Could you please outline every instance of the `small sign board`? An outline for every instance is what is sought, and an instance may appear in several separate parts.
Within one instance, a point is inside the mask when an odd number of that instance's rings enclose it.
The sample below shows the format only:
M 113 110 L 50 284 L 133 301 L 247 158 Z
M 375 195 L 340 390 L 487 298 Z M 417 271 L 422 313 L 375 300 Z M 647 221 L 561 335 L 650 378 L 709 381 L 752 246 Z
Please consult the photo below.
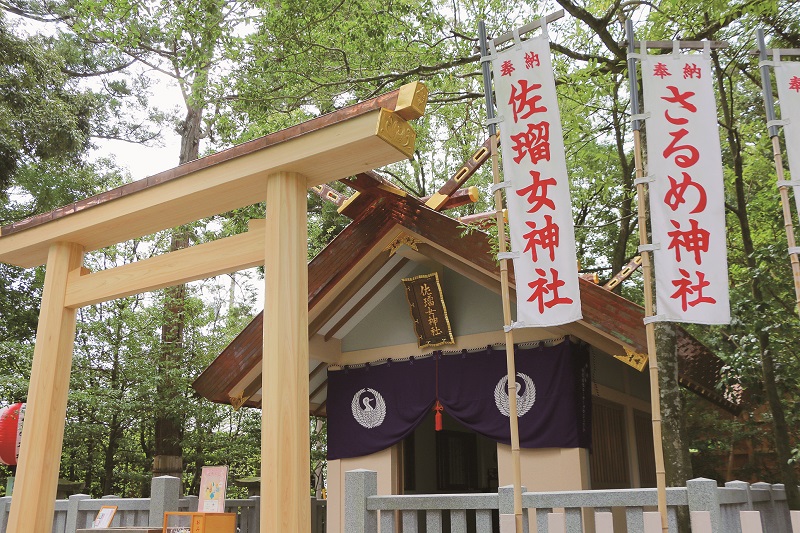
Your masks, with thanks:
M 111 526 L 112 521 L 117 509 L 117 506 L 102 506 L 98 512 L 92 524 L 92 529 L 107 528 Z
M 428 348 L 455 343 L 439 281 L 438 273 L 434 273 L 403 279 L 407 298 L 418 342 L 419 348 Z
M 208 466 L 202 468 L 198 509 L 199 512 L 213 513 L 223 513 L 224 509 L 228 470 L 228 466 Z

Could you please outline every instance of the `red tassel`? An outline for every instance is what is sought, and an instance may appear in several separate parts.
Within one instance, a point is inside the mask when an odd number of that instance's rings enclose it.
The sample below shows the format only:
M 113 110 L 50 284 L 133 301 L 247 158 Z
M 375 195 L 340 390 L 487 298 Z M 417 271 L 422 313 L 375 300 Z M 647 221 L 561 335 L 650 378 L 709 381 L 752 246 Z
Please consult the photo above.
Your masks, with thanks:
M 435 403 L 434 410 L 436 411 L 435 416 L 435 431 L 441 431 L 443 426 L 442 415 L 443 407 L 437 399 L 436 405 Z

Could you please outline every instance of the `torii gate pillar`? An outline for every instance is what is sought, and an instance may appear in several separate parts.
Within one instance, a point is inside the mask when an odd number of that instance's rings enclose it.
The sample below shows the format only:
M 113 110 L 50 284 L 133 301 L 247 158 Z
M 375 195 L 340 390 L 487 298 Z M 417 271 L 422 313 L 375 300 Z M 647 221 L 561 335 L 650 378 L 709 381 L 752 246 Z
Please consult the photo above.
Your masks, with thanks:
M 266 239 L 262 390 L 261 493 L 260 532 L 265 533 L 310 531 L 309 469 L 310 461 L 310 442 L 308 410 L 308 302 L 306 178 L 298 173 L 280 172 L 267 176 Z
M 84 251 L 80 245 L 57 241 L 49 247 L 41 307 L 36 339 L 27 404 L 27 415 L 23 430 L 22 441 L 28 444 L 21 447 L 16 481 L 7 531 L 41 533 L 51 531 L 55 504 L 66 414 L 76 323 L 76 310 L 65 307 L 65 298 L 69 273 L 82 267 Z

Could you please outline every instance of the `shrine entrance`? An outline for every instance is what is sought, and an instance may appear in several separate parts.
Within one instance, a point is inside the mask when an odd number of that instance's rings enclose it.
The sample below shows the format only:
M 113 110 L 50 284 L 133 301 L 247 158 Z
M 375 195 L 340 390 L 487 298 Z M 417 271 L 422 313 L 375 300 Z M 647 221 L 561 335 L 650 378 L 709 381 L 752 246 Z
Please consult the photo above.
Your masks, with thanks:
M 467 428 L 445 413 L 443 415 L 443 427 L 441 431 L 436 431 L 434 425 L 434 415 L 432 411 L 415 430 L 402 444 L 402 486 L 405 494 L 465 493 L 486 492 L 496 492 L 498 487 L 497 443 Z
M 497 443 L 464 426 L 452 417 L 443 412 L 442 428 L 439 432 L 435 430 L 434 412 L 431 412 L 408 438 L 401 443 L 402 463 L 401 484 L 404 494 L 441 494 L 496 493 L 498 488 Z M 468 511 L 467 521 L 468 533 L 475 530 L 474 511 Z M 492 510 L 492 527 L 496 532 L 499 527 L 499 514 Z M 449 531 L 449 513 L 443 513 L 443 531 Z M 424 511 L 420 511 L 417 524 L 425 526 Z

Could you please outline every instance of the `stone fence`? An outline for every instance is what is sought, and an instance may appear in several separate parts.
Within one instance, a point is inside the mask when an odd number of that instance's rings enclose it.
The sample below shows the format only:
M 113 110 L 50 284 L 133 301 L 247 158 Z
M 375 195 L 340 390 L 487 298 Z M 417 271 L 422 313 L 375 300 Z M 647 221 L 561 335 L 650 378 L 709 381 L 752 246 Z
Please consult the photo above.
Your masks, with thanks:
M 395 533 L 398 520 L 404 533 L 464 533 L 468 531 L 479 533 L 514 531 L 513 494 L 511 487 L 501 487 L 497 493 L 450 495 L 377 495 L 377 473 L 366 470 L 354 470 L 346 473 L 345 504 L 345 532 L 350 533 Z M 730 482 L 719 488 L 714 480 L 702 479 L 689 480 L 686 487 L 667 489 L 667 501 L 670 533 L 677 532 L 677 508 L 683 507 L 691 511 L 692 533 L 800 533 L 800 513 L 790 515 L 783 486 L 763 483 Z M 559 492 L 523 492 L 525 532 L 529 530 L 529 520 L 535 523 L 537 533 L 581 533 L 593 531 L 600 533 L 661 533 L 660 517 L 657 511 L 657 489 L 640 489 L 571 491 Z M 791 529 L 794 520 L 797 529 Z
M 111 527 L 163 527 L 164 511 L 196 511 L 198 507 L 198 496 L 180 497 L 180 479 L 169 476 L 154 477 L 151 485 L 151 498 L 121 498 L 114 496 L 105 496 L 99 499 L 93 499 L 89 496 L 81 494 L 70 496 L 68 500 L 56 500 L 53 533 L 75 533 L 78 529 L 89 528 L 100 508 L 105 505 L 118 506 Z M 242 533 L 259 533 L 260 523 L 260 505 L 259 496 L 246 499 L 226 499 L 224 512 L 237 513 L 237 532 Z M 324 533 L 325 503 L 311 498 L 313 524 L 311 533 Z M 0 533 L 6 533 L 11 497 L 2 497 L 0 501 Z

